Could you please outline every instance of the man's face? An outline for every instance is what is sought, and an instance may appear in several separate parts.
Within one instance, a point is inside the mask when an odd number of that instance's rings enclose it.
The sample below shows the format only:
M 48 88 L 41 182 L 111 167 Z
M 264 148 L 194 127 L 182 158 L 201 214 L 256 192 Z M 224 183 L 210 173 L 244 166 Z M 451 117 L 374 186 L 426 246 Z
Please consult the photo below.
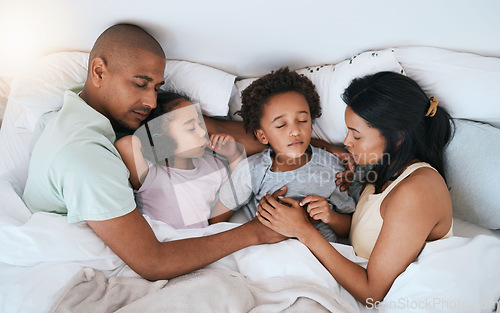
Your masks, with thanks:
M 157 93 L 158 89 L 164 84 L 164 72 L 166 63 L 165 59 L 147 51 L 140 51 L 121 65 L 111 63 L 103 77 L 101 88 L 101 108 L 104 114 L 111 122 L 114 129 L 125 128 L 129 130 L 136 130 L 144 119 L 148 116 L 151 110 L 156 107 Z

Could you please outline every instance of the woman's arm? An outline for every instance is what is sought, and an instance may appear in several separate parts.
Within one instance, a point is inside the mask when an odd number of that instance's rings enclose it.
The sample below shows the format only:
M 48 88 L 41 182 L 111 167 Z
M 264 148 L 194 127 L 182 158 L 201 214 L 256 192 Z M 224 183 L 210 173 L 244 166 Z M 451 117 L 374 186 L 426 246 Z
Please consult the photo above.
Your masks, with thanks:
M 284 235 L 297 238 L 304 243 L 339 283 L 357 299 L 366 304 L 382 300 L 389 290 L 396 278 L 413 262 L 420 252 L 426 241 L 432 237 L 436 239 L 445 234 L 451 225 L 451 201 L 445 184 L 440 175 L 431 169 L 420 169 L 402 182 L 395 188 L 391 192 L 384 201 L 382 209 L 384 222 L 366 269 L 345 258 L 334 249 L 310 224 L 303 222 L 305 214 L 296 201 L 289 198 L 281 199 L 292 206 L 282 205 L 268 195 L 259 205 L 259 219 L 263 224 Z M 420 173 L 416 175 L 418 171 L 431 170 L 435 173 Z M 433 234 L 440 223 L 442 225 L 437 233 Z
M 124 163 L 128 169 L 130 173 L 129 179 L 134 189 L 137 190 L 141 187 L 147 173 L 148 173 L 149 167 L 142 154 L 142 148 L 140 140 L 137 136 L 132 135 L 128 135 L 119 139 L 115 142 L 115 146 L 121 156 Z

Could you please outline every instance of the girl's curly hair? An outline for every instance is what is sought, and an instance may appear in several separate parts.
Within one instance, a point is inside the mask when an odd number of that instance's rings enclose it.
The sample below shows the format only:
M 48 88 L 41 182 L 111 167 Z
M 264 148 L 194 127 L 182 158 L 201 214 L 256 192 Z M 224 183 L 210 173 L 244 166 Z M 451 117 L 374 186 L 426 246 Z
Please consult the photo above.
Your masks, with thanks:
M 254 133 L 256 130 L 261 128 L 260 122 L 264 106 L 272 96 L 288 92 L 296 92 L 304 96 L 309 106 L 310 113 L 313 120 L 321 115 L 321 108 L 318 94 L 315 89 L 315 87 L 311 80 L 304 76 L 299 74 L 294 71 L 290 71 L 288 67 L 284 67 L 262 77 L 251 83 L 242 93 L 242 105 L 240 113 L 243 119 L 245 131 Z

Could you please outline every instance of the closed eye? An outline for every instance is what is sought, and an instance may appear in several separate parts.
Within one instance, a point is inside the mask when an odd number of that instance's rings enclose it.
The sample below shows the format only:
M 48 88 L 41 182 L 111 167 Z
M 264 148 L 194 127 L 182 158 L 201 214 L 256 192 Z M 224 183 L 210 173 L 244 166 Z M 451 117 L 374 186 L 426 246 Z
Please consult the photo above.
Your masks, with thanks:
M 278 126 L 276 127 L 278 128 L 282 128 L 287 124 L 283 124 Z

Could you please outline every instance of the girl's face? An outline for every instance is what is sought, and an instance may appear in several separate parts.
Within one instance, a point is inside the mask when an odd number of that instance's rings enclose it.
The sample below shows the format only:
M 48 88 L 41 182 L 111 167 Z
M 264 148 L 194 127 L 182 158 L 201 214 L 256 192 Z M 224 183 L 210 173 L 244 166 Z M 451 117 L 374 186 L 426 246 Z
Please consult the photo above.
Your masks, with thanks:
M 169 128 L 170 136 L 175 142 L 177 146 L 175 150 L 175 158 L 200 158 L 205 152 L 205 147 L 207 146 L 208 142 L 207 134 L 203 119 L 191 102 L 187 101 L 183 101 L 177 105 L 174 110 L 166 114 L 173 114 L 168 118 L 167 125 Z
M 378 163 L 381 160 L 385 150 L 386 144 L 385 136 L 384 138 L 378 129 L 372 127 L 362 118 L 356 114 L 354 112 L 350 107 L 347 107 L 345 111 L 345 120 L 348 131 L 343 144 L 345 145 L 357 164 L 362 165 L 366 165 Z
M 264 144 L 270 144 L 276 154 L 278 160 L 283 159 L 289 159 L 301 157 L 305 152 L 309 145 L 311 137 L 312 127 L 312 122 L 308 103 L 303 95 L 296 92 L 287 92 L 272 96 L 264 106 L 263 113 L 260 123 L 262 128 L 255 131 L 255 135 L 260 142 Z

